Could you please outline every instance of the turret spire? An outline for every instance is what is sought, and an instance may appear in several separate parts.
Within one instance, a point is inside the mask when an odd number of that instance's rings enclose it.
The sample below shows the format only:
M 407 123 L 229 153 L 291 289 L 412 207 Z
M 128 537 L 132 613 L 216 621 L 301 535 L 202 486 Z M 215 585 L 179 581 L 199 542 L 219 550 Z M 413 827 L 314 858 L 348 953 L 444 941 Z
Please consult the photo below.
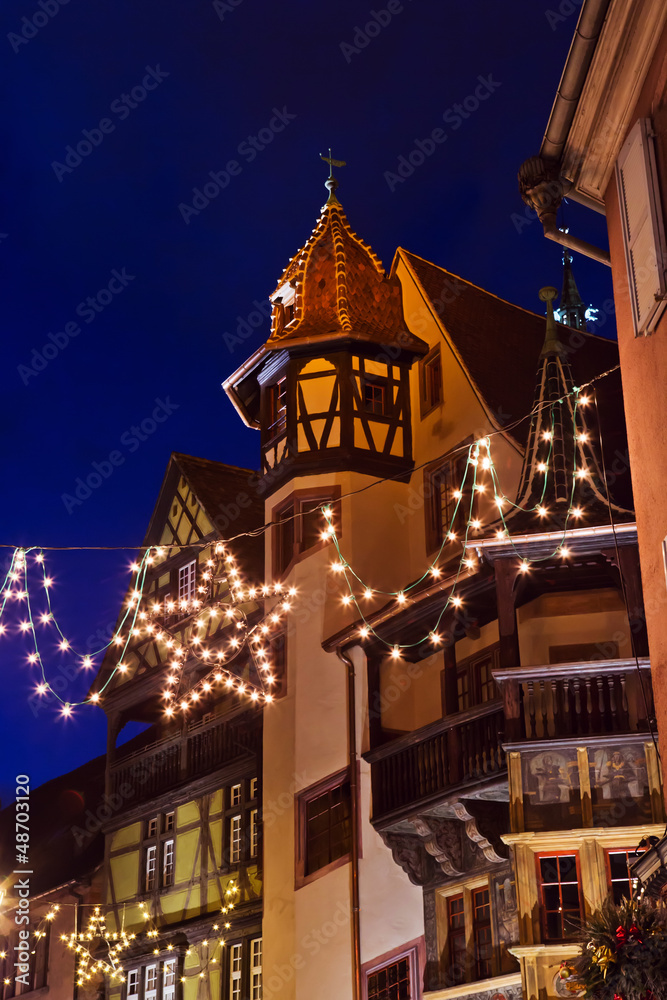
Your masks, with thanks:
M 577 329 L 586 330 L 586 307 L 578 290 L 571 267 L 573 259 L 572 252 L 564 246 L 563 251 L 563 282 L 558 312 L 559 322 Z

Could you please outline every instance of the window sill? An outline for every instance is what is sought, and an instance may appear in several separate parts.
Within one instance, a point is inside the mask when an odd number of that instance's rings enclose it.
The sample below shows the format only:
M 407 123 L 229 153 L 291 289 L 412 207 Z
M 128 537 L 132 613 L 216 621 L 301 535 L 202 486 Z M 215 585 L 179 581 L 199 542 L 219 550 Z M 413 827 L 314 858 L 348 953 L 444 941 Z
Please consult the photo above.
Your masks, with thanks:
M 295 879 L 295 890 L 301 888 L 327 875 L 337 869 L 351 862 L 351 854 L 347 853 L 329 864 L 307 875 L 305 875 L 297 871 Z

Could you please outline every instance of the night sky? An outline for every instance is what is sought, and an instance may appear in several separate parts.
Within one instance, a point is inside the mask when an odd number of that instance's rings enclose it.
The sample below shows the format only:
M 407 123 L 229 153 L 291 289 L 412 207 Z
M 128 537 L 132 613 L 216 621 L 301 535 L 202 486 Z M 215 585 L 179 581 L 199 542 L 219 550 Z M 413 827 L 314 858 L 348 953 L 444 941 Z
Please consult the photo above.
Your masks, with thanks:
M 516 174 L 521 161 L 537 152 L 576 24 L 578 4 L 557 4 L 391 0 L 378 3 L 250 0 L 94 0 L 4 0 L 0 68 L 6 96 L 2 151 L 2 440 L 1 542 L 8 545 L 121 546 L 141 543 L 171 450 L 256 468 L 259 436 L 244 427 L 219 385 L 268 336 L 268 320 L 254 324 L 283 267 L 309 236 L 326 196 L 321 152 L 346 160 L 338 192 L 351 224 L 388 266 L 400 245 L 524 307 L 538 309 L 537 289 L 561 282 L 560 248 L 544 239 L 517 194 Z M 65 723 L 48 703 L 36 711 L 29 700 L 37 678 L 13 610 L 0 646 L 2 668 L 0 798 L 6 805 L 16 773 L 27 772 L 36 784 L 76 766 L 105 748 L 105 719 L 100 709 L 83 708 Z M 131 551 L 50 553 L 54 608 L 77 647 L 86 652 L 115 619 L 133 555 Z M 600 305 L 611 296 L 610 271 L 599 264 L 577 257 L 574 270 L 585 301 Z M 604 218 L 570 203 L 561 222 L 582 238 L 605 246 Z M 123 458 L 90 496 L 78 503 L 74 490 L 115 451 Z M 72 661 L 39 626 L 50 682 Z M 63 680 L 65 698 L 82 698 L 89 679 Z M 133 432 L 158 409 L 163 419 L 150 434 Z M 404 164 L 421 145 L 424 161 L 409 173 Z M 446 136 L 438 145 L 429 138 L 436 128 Z M 599 331 L 613 336 L 613 317 Z

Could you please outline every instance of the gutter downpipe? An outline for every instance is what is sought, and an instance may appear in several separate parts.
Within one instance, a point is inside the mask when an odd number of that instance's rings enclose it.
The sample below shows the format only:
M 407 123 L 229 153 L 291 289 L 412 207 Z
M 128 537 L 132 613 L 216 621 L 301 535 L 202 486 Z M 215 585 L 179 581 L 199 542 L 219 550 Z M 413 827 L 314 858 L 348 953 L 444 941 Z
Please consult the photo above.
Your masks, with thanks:
M 565 195 L 605 215 L 604 209 L 586 196 L 573 191 L 574 183 L 561 175 L 562 155 L 607 14 L 611 0 L 585 0 L 583 5 L 542 142 L 539 155 L 524 162 L 519 171 L 519 187 L 523 200 L 536 211 L 543 225 L 544 236 L 610 267 L 610 253 L 560 230 L 556 220 L 557 210 Z
M 353 662 L 340 646 L 336 646 L 336 654 L 347 668 L 348 749 L 351 810 L 351 890 L 353 969 L 353 1000 L 361 1000 L 360 924 L 359 863 L 359 814 L 357 768 L 358 761 L 356 749 L 356 716 L 355 671 Z

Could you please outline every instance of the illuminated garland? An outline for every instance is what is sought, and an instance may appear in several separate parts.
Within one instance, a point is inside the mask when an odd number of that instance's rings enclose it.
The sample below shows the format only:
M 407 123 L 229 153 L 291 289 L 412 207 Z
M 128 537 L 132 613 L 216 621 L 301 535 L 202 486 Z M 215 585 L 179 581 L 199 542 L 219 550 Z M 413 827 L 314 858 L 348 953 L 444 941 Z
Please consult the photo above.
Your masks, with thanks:
M 80 931 L 76 925 L 76 914 L 79 904 L 62 904 L 74 906 L 75 911 L 75 927 L 71 932 L 60 934 L 60 941 L 76 954 L 75 979 L 77 986 L 83 986 L 100 976 L 121 984 L 127 979 L 123 965 L 128 960 L 121 958 L 124 952 L 141 942 L 143 934 L 126 930 L 124 924 L 124 913 L 120 930 L 114 932 L 107 927 L 107 916 L 101 912 L 102 907 L 96 904 L 85 929 Z M 190 978 L 204 978 L 210 970 L 211 965 L 219 964 L 218 952 L 225 946 L 225 938 L 220 936 L 220 921 L 212 925 L 209 937 L 215 938 L 215 942 L 212 951 L 208 937 L 200 943 L 208 951 L 204 970 L 192 975 L 181 975 L 181 983 Z M 143 936 L 148 943 L 158 944 L 160 931 L 145 902 L 140 902 L 139 906 L 145 922 Z M 220 912 L 224 918 L 235 909 L 235 902 L 240 890 L 236 882 L 231 881 L 225 891 L 225 901 Z M 56 919 L 61 909 L 60 904 L 54 904 L 34 932 L 37 941 L 46 936 L 46 926 Z M 174 945 L 170 943 L 152 948 L 154 956 L 175 951 Z M 231 920 L 223 920 L 222 930 L 231 930 Z M 190 945 L 185 952 L 186 958 L 194 952 Z M 6 957 L 4 953 L 0 953 L 0 957 Z M 5 979 L 6 985 L 11 981 Z
M 33 649 L 27 658 L 29 664 L 39 666 L 42 679 L 35 687 L 36 694 L 52 696 L 61 706 L 61 716 L 70 717 L 74 708 L 86 704 L 98 704 L 114 678 L 127 672 L 126 657 L 133 641 L 154 639 L 164 644 L 173 656 L 164 693 L 167 717 L 175 715 L 177 703 L 181 711 L 188 711 L 217 684 L 223 684 L 227 692 L 248 696 L 252 702 L 269 703 L 274 699 L 270 689 L 274 682 L 267 645 L 276 626 L 291 607 L 290 598 L 296 597 L 296 588 L 285 589 L 281 584 L 254 586 L 244 585 L 234 560 L 221 541 L 211 543 L 215 558 L 208 560 L 195 598 L 189 602 L 166 600 L 161 604 L 145 595 L 148 569 L 166 552 L 162 546 L 147 547 L 139 563 L 132 563 L 133 577 L 125 609 L 110 640 L 92 653 L 79 653 L 66 637 L 53 611 L 50 593 L 54 581 L 46 573 L 44 551 L 38 548 L 14 549 L 0 593 L 0 635 L 8 632 L 2 620 L 10 600 L 25 605 L 26 617 L 17 625 L 17 632 L 31 636 Z M 37 617 L 40 625 L 55 629 L 59 650 L 79 658 L 79 670 L 95 668 L 94 658 L 114 646 L 119 648 L 118 659 L 105 682 L 84 701 L 65 701 L 48 682 L 36 624 Z M 192 659 L 209 668 L 208 672 L 177 701 L 182 689 L 182 666 Z M 39 615 L 32 610 L 37 599 L 32 594 L 28 558 L 39 569 L 47 606 Z M 176 628 L 188 628 L 195 633 L 189 640 L 179 638 L 159 617 L 181 614 Z M 257 609 L 257 601 L 276 598 L 276 605 L 254 625 L 249 624 L 249 615 Z M 242 680 L 232 668 L 244 653 L 243 664 L 250 661 L 259 681 Z M 207 644 L 199 637 L 208 625 L 219 618 L 220 623 L 211 644 Z M 212 599 L 215 582 L 227 584 L 226 596 L 218 600 Z M 235 633 L 227 639 L 225 651 L 219 646 L 223 635 L 233 629 Z
M 546 492 L 555 432 L 555 407 L 564 403 L 564 397 L 551 405 L 551 429 L 543 433 L 547 453 L 537 465 L 537 472 L 544 476 L 541 497 L 532 507 L 524 507 L 511 501 L 500 488 L 500 479 L 492 457 L 490 436 L 480 438 L 469 446 L 463 478 L 459 487 L 452 491 L 452 498 L 456 501 L 449 524 L 437 553 L 419 578 L 398 592 L 371 588 L 351 566 L 344 556 L 333 524 L 333 510 L 327 505 L 320 508 L 327 523 L 321 538 L 333 540 L 338 558 L 331 566 L 332 572 L 343 575 L 348 591 L 341 599 L 345 606 L 354 606 L 363 623 L 359 629 L 359 637 L 366 640 L 371 634 L 390 650 L 393 658 L 400 658 L 401 650 L 417 647 L 428 641 L 436 647 L 444 641 L 437 631 L 449 607 L 460 608 L 464 601 L 455 591 L 462 575 L 466 579 L 477 569 L 477 562 L 469 550 L 475 544 L 469 542 L 470 531 L 482 529 L 482 521 L 474 515 L 475 499 L 490 487 L 501 526 L 495 533 L 499 541 L 507 541 L 515 554 L 521 560 L 518 568 L 521 573 L 529 572 L 533 564 L 551 560 L 557 555 L 565 559 L 570 555 L 565 543 L 571 518 L 578 519 L 586 514 L 583 505 L 575 505 L 576 488 L 590 480 L 591 470 L 585 465 L 577 465 L 577 450 L 579 445 L 589 442 L 590 436 L 585 427 L 577 429 L 577 408 L 590 402 L 588 397 L 580 395 L 581 389 L 576 387 L 567 395 L 575 397 L 572 411 L 573 469 L 569 500 L 560 539 L 551 552 L 544 556 L 528 558 L 520 552 L 511 537 L 508 518 L 502 509 L 507 505 L 515 510 L 535 513 L 540 519 L 548 516 L 549 510 L 545 503 Z M 408 595 L 430 577 L 435 581 L 443 575 L 439 561 L 447 543 L 461 542 L 461 552 L 451 587 L 432 629 L 419 640 L 409 643 L 389 643 L 374 629 L 360 603 L 361 598 L 370 600 L 377 596 L 394 599 L 399 607 L 407 605 Z M 470 490 L 470 501 L 463 538 L 457 537 L 454 527 L 467 484 Z M 487 483 L 481 482 L 483 473 L 487 473 Z

